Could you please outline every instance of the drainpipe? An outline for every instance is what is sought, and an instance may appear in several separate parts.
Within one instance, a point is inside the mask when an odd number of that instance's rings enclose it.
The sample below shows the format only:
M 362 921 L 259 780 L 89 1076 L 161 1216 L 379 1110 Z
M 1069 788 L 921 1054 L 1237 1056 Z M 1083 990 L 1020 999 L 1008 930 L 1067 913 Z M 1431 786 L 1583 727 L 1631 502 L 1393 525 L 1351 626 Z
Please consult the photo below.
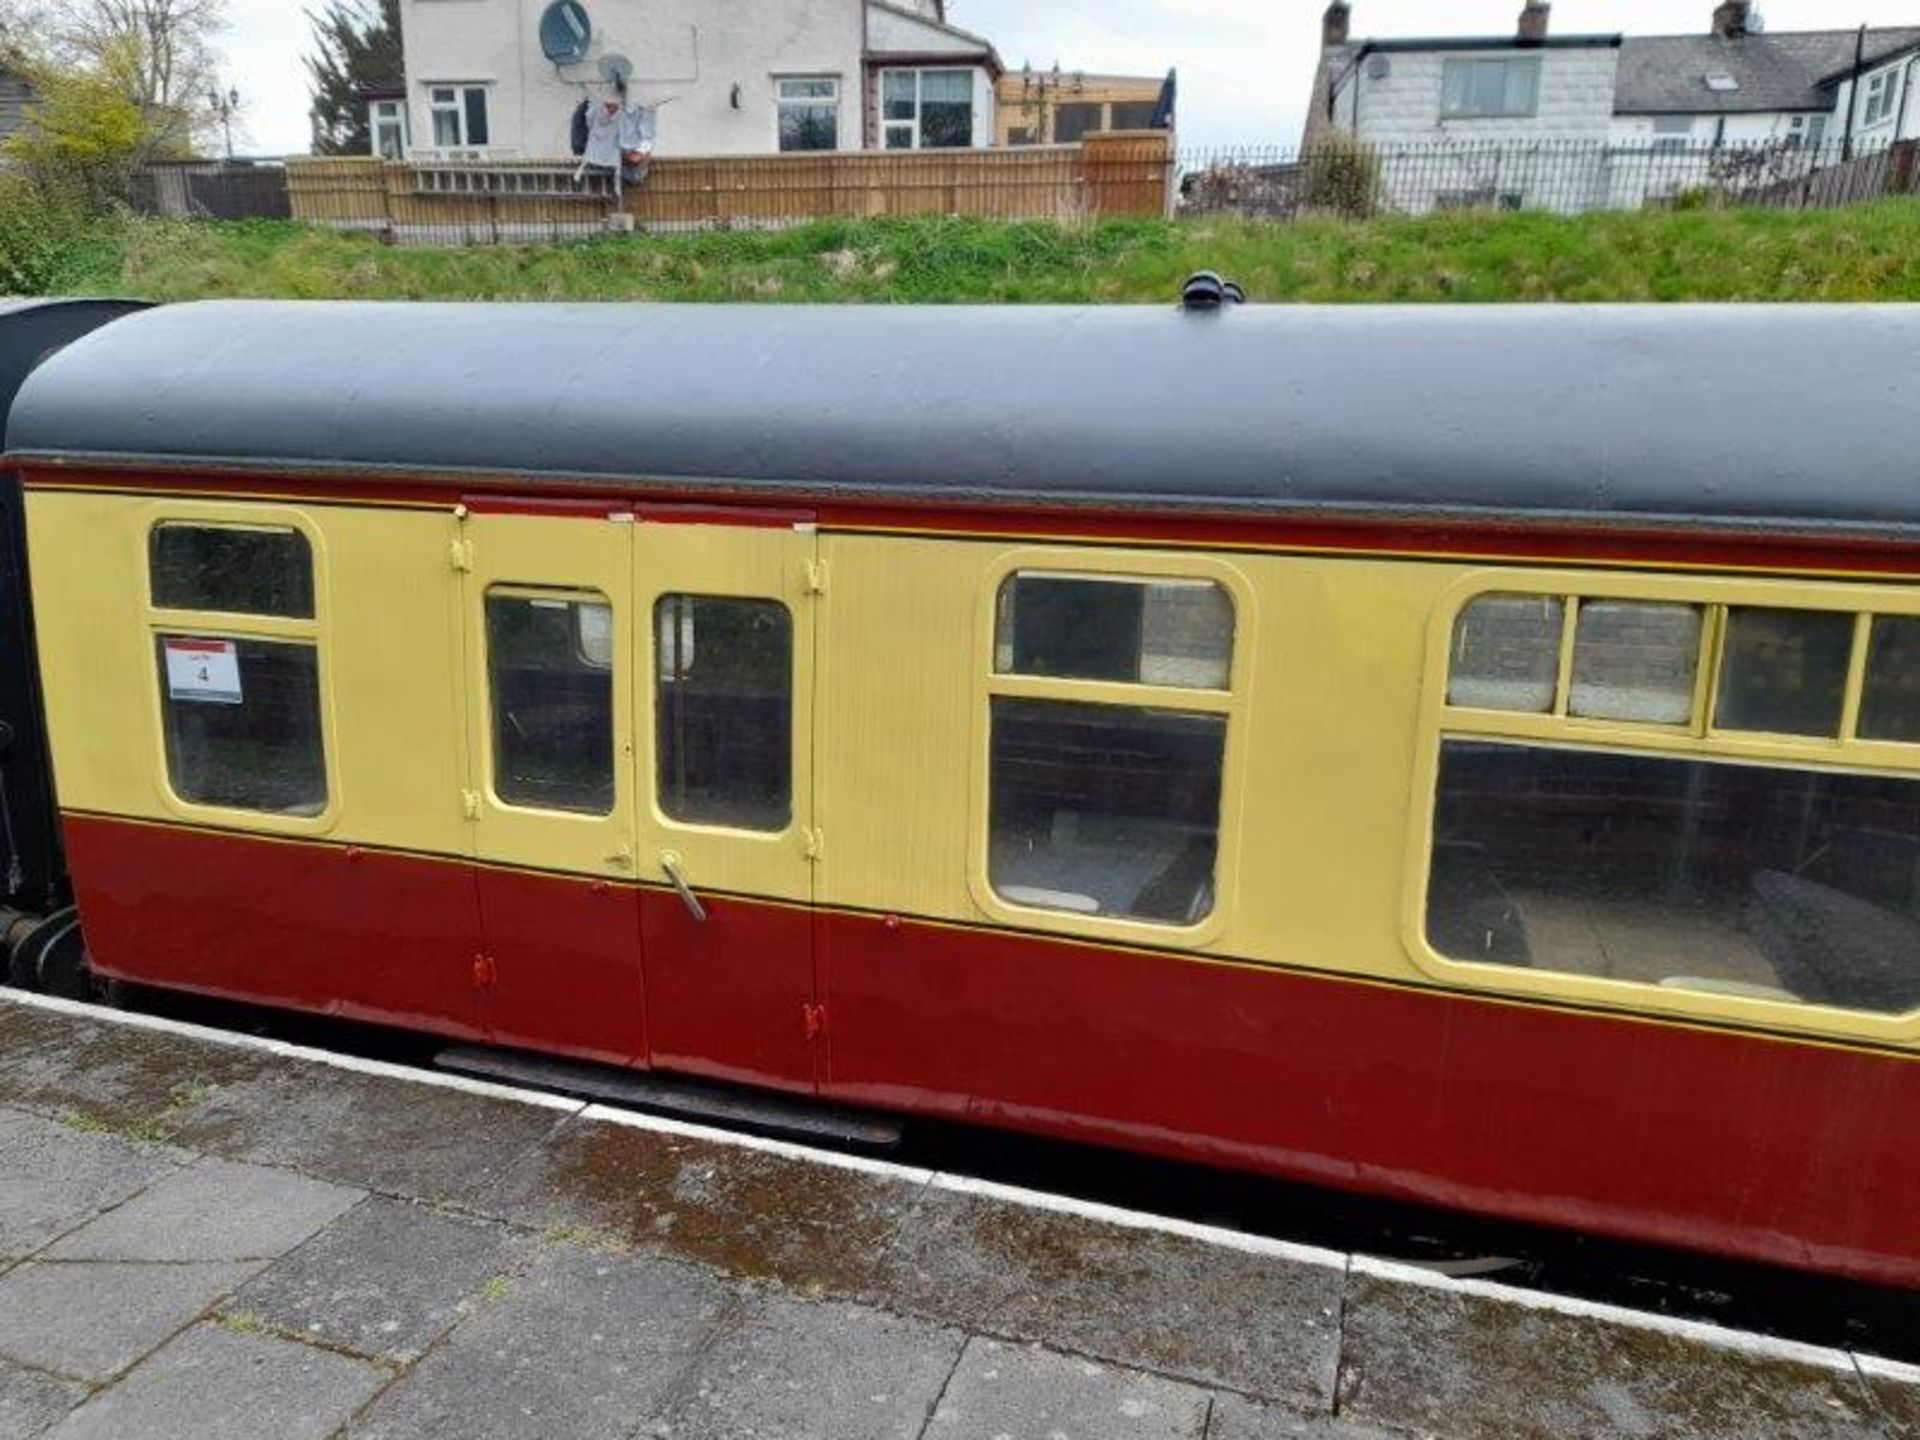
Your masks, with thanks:
M 1868 29 L 1863 23 L 1857 34 L 1855 58 L 1851 77 L 1843 143 L 1843 161 L 1850 161 L 1853 157 L 1854 124 L 1859 95 L 1859 84 L 1864 66 L 1864 52 Z

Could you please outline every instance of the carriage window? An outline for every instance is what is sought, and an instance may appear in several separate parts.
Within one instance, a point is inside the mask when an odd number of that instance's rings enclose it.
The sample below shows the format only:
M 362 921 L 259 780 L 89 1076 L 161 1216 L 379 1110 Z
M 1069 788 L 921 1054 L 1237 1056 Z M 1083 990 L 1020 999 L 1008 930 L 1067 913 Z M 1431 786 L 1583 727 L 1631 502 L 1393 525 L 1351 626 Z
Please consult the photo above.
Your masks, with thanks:
M 656 604 L 656 710 L 659 805 L 670 818 L 686 823 L 774 833 L 785 830 L 791 821 L 793 672 L 792 617 L 783 604 L 769 600 L 667 595 Z
M 1839 737 L 1856 626 L 1853 614 L 1734 607 L 1728 614 L 1715 719 L 1720 729 L 1795 735 Z
M 1528 713 L 1547 713 L 1554 709 L 1564 626 L 1565 602 L 1557 597 L 1492 594 L 1478 598 L 1462 611 L 1455 625 L 1447 703 L 1457 706 Z
M 1874 619 L 1868 655 L 1859 727 L 1859 735 L 1865 739 L 1920 744 L 1920 619 L 1882 616 Z
M 315 616 L 312 551 L 306 535 L 290 528 L 165 523 L 152 528 L 149 552 L 152 603 L 154 607 L 309 619 Z
M 1224 716 L 1135 707 L 996 697 L 991 701 L 991 796 L 989 876 L 995 891 L 1013 905 L 1191 927 L 1212 913 L 1227 721 Z
M 995 668 L 998 673 L 1220 690 L 1228 688 L 1234 635 L 1233 604 L 1221 586 L 1209 580 L 1154 579 L 1021 572 L 1009 577 L 1000 588 L 997 607 Z
M 1620 601 L 1590 601 L 1580 604 L 1575 638 L 1569 713 L 1584 718 L 1672 725 L 1685 724 L 1692 718 L 1703 631 L 1703 610 L 1700 606 Z
M 1638 982 L 1679 991 L 1775 1000 L 1878 1014 L 1901 1014 L 1920 1008 L 1920 780 L 1452 738 L 1442 748 L 1426 920 L 1429 943 L 1447 958 Z
M 157 659 L 163 706 L 165 748 L 169 782 L 176 796 L 190 803 L 302 817 L 319 815 L 327 805 L 327 784 L 322 738 L 318 653 L 314 644 L 226 637 L 219 638 L 164 634 L 157 637 Z
M 615 795 L 613 715 L 612 612 L 604 597 L 492 593 L 486 599 L 486 628 L 492 707 L 494 791 L 503 804 L 595 815 L 612 814 Z

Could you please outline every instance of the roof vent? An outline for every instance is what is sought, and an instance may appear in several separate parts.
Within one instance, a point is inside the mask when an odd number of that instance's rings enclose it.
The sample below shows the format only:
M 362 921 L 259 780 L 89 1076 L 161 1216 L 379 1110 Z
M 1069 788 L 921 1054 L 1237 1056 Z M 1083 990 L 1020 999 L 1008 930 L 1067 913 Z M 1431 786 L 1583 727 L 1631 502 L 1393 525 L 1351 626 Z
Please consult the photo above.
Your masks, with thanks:
M 1716 72 L 1704 75 L 1704 82 L 1709 90 L 1720 93 L 1730 93 L 1739 91 L 1741 87 L 1737 78 L 1729 73 Z
M 1228 304 L 1236 305 L 1245 302 L 1245 293 L 1241 286 L 1212 271 L 1200 271 L 1191 276 L 1183 285 L 1181 298 L 1183 308 L 1190 312 L 1216 312 Z

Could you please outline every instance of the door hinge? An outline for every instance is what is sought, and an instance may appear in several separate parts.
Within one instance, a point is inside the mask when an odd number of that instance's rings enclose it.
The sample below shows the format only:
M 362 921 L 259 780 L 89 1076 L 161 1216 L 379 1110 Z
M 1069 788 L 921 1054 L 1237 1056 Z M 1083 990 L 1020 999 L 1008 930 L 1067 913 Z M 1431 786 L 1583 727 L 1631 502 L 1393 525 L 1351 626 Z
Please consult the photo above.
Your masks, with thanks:
M 824 1033 L 827 1023 L 827 1013 L 825 1005 L 803 1004 L 803 1021 L 806 1038 L 810 1041 L 816 1040 Z
M 826 561 L 814 559 L 805 561 L 805 593 L 810 596 L 824 595 L 827 590 L 828 567 Z
M 808 861 L 819 862 L 823 860 L 825 843 L 823 831 L 812 827 L 802 827 L 801 832 L 805 857 Z
M 471 790 L 463 790 L 461 794 L 462 812 L 465 819 L 469 821 L 478 821 L 481 817 L 481 797 L 479 792 Z
M 450 542 L 450 563 L 454 571 L 464 573 L 471 572 L 474 568 L 474 547 L 471 539 L 457 538 Z

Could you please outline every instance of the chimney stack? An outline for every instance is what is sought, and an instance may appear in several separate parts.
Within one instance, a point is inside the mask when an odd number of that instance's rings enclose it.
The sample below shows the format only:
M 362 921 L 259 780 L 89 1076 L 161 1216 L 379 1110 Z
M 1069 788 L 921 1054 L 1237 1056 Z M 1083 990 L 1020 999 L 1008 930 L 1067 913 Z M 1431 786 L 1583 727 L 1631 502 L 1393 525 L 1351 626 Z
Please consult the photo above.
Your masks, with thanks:
M 1550 23 L 1551 5 L 1544 0 L 1528 0 L 1520 14 L 1518 24 L 1518 40 L 1524 44 L 1538 44 L 1547 40 Z
M 1717 6 L 1713 13 L 1712 30 L 1715 35 L 1729 39 L 1739 38 L 1748 34 L 1751 6 L 1750 0 L 1727 0 Z
M 1332 49 L 1348 44 L 1351 28 L 1351 6 L 1347 0 L 1333 0 L 1325 12 L 1323 23 L 1323 49 Z

